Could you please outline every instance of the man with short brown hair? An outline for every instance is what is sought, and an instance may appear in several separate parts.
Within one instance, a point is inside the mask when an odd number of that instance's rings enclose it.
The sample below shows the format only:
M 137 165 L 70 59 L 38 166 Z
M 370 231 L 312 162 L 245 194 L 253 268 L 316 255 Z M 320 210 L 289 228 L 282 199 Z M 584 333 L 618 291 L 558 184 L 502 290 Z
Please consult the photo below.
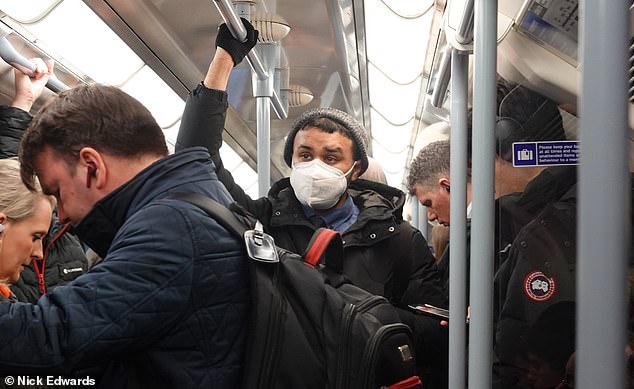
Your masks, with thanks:
M 57 197 L 60 221 L 72 223 L 79 237 L 104 260 L 69 284 L 43 296 L 36 305 L 0 302 L 0 374 L 74 374 L 78 371 L 98 372 L 92 382 L 101 387 L 235 388 L 239 386 L 244 353 L 249 302 L 247 262 L 240 242 L 196 206 L 169 197 L 178 192 L 198 193 L 208 196 L 225 205 L 231 202 L 230 196 L 214 174 L 208 152 L 200 148 L 168 156 L 162 130 L 145 107 L 130 96 L 114 87 L 99 85 L 86 85 L 63 92 L 41 110 L 24 136 L 20 153 L 22 180 L 31 185 L 36 174 L 44 191 Z

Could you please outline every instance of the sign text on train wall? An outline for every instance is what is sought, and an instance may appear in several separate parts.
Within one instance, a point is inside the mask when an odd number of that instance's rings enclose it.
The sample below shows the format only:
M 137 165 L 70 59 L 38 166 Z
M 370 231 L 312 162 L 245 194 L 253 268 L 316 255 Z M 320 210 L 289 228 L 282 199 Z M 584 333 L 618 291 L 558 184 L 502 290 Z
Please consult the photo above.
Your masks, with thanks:
M 536 166 L 549 166 L 572 165 L 578 165 L 579 161 L 580 150 L 578 141 L 546 141 L 542 142 L 521 142 L 513 143 L 513 165 L 517 167 Z

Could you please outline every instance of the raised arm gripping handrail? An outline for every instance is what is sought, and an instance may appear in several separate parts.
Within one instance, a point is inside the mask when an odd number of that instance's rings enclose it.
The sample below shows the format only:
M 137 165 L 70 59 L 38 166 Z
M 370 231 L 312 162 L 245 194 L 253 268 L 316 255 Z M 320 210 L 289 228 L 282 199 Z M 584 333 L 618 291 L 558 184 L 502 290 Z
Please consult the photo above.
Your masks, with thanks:
M 32 75 L 36 68 L 36 65 L 18 53 L 5 36 L 0 39 L 0 57 L 6 62 L 17 69 L 28 75 Z M 62 82 L 52 73 L 46 85 L 49 89 L 56 93 L 66 90 L 70 88 Z
M 229 29 L 235 38 L 244 41 L 246 38 L 246 30 L 240 19 L 233 8 L 232 4 L 230 0 L 214 0 L 213 2 L 217 8 L 221 16 Z M 258 80 L 266 80 L 272 77 L 265 69 L 256 51 L 252 50 L 247 54 L 247 60 L 255 73 L 256 73 Z M 288 114 L 282 103 L 278 94 L 273 91 L 272 96 L 270 96 L 270 100 L 277 115 L 280 119 L 286 119 Z

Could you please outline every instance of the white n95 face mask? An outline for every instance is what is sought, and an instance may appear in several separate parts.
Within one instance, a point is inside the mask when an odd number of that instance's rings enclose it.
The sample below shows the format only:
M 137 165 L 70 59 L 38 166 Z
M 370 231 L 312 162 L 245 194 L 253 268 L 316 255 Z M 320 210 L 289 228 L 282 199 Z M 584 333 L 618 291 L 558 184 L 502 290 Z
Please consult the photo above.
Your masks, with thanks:
M 293 165 L 290 177 L 290 182 L 296 196 L 303 205 L 316 209 L 323 210 L 328 209 L 336 205 L 339 200 L 344 193 L 347 187 L 347 181 L 346 177 L 351 173 L 355 165 L 353 164 L 349 171 L 345 173 L 334 167 L 330 166 L 319 159 L 315 159 L 308 162 L 301 162 Z

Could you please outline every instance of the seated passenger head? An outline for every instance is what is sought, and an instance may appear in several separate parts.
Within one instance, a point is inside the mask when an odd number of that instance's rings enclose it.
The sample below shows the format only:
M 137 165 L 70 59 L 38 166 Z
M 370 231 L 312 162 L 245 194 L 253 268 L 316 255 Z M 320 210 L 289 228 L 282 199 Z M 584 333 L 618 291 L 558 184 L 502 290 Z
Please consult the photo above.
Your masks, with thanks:
M 365 143 L 366 139 L 365 130 L 358 121 L 346 113 L 333 108 L 316 108 L 305 112 L 295 121 L 285 143 L 284 152 L 284 159 L 288 166 L 292 168 L 290 182 L 296 196 L 301 203 L 316 210 L 326 210 L 340 205 L 344 199 L 344 194 L 349 183 L 365 172 L 368 166 L 368 160 Z
M 0 161 L 0 209 L 0 283 L 13 283 L 17 282 L 24 267 L 30 263 L 33 258 L 42 259 L 43 255 L 42 241 L 50 226 L 54 201 L 53 197 L 42 195 L 37 179 L 32 182 L 34 191 L 30 191 L 22 182 L 20 178 L 20 168 L 17 160 L 5 159 Z
M 496 143 L 495 174 L 495 192 L 497 197 L 511 193 L 524 191 L 526 185 L 544 168 L 543 166 L 521 167 L 514 168 L 513 163 L 513 142 L 561 141 L 566 139 L 561 115 L 555 102 L 548 98 L 526 87 L 498 79 L 497 84 L 497 114 L 494 132 Z M 469 144 L 471 144 L 472 134 L 472 109 L 468 110 Z
M 559 141 L 566 140 L 562 118 L 556 103 L 550 99 L 524 86 L 509 82 L 501 78 L 496 82 L 497 96 L 497 107 L 496 126 L 494 131 L 496 140 L 496 153 L 498 158 L 511 163 L 513 162 L 513 142 Z M 473 110 L 469 108 L 467 121 L 469 137 L 469 145 L 471 145 L 473 120 L 472 122 Z
M 77 224 L 92 208 L 97 201 L 130 179 L 146 166 L 168 153 L 163 133 L 149 111 L 138 101 L 116 87 L 100 85 L 84 85 L 63 92 L 48 102 L 35 116 L 21 143 L 20 154 L 22 179 L 27 186 L 32 188 L 35 174 L 39 179 L 44 192 L 56 196 L 58 203 L 59 220 Z
M 513 163 L 513 142 L 561 141 L 566 140 L 562 118 L 557 105 L 550 99 L 521 85 L 515 85 L 503 97 L 499 93 L 498 115 L 496 121 L 495 135 L 497 142 L 497 153 L 500 158 L 508 162 Z M 498 86 L 498 90 L 508 88 L 508 86 L 502 87 Z
M 421 149 L 411 164 L 407 182 L 409 194 L 415 196 L 423 206 L 427 208 L 428 214 L 428 218 L 431 222 L 436 220 L 443 225 L 449 225 L 450 221 L 450 140 L 444 140 L 431 143 Z

